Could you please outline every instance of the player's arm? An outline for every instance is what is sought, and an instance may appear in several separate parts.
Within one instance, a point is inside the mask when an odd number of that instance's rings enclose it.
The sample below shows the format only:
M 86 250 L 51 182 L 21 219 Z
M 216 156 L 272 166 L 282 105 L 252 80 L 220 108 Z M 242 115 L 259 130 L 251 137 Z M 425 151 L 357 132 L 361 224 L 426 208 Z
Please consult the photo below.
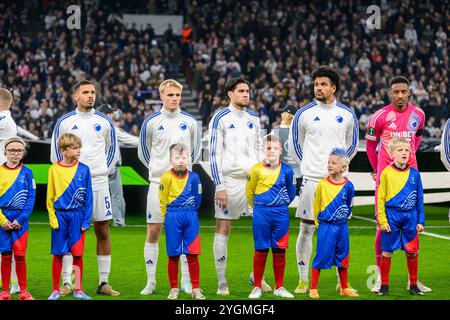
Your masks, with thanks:
M 36 194 L 36 185 L 31 171 L 29 171 L 26 175 L 28 190 L 27 199 L 23 208 L 20 214 L 16 219 L 20 226 L 22 226 L 25 221 L 28 220 L 33 210 L 35 202 Z
M 191 134 L 191 147 L 192 145 L 191 158 L 192 164 L 196 163 L 200 158 L 201 156 L 202 143 L 201 134 L 201 128 L 198 124 L 196 120 L 192 119 Z
M 418 113 L 420 114 L 420 122 L 418 126 L 415 137 L 415 152 L 417 152 L 419 148 L 421 142 L 423 138 L 424 133 L 425 121 L 425 115 L 422 110 L 421 110 L 418 108 L 416 108 L 423 112 Z
M 197 211 L 200 208 L 202 199 L 202 186 L 198 175 L 196 175 L 195 179 L 192 179 L 192 185 L 191 189 L 195 197 L 196 209 Z
M 136 148 L 139 144 L 139 137 L 133 135 L 128 133 L 123 130 L 119 128 L 118 130 L 116 127 L 116 133 L 119 144 L 135 146 Z
M 63 158 L 61 153 L 58 147 L 57 146 L 57 142 L 58 138 L 65 132 L 62 132 L 61 120 L 59 119 L 56 123 L 53 130 L 51 141 L 51 150 L 50 159 L 52 163 L 55 163 L 62 160 Z
M 370 162 L 374 172 L 378 171 L 377 170 L 378 160 L 376 149 L 380 141 L 381 134 L 382 128 L 382 115 L 382 111 L 374 113 L 370 118 L 369 121 L 368 129 L 365 136 L 366 140 L 366 150 L 369 161 Z
M 347 155 L 351 160 L 357 153 L 359 141 L 359 129 L 358 120 L 355 113 L 351 111 L 352 118 L 352 122 L 347 126 L 346 137 L 346 145 Z
M 87 173 L 85 179 L 86 192 L 86 196 L 84 210 L 83 218 L 81 227 L 86 230 L 90 228 L 90 221 L 92 217 L 93 211 L 93 196 L 92 183 L 90 171 L 88 168 Z
M 39 137 L 24 129 L 19 126 L 17 126 L 17 134 L 24 137 L 29 139 L 32 140 L 39 140 Z
M 49 170 L 48 177 L 47 192 L 46 203 L 49 216 L 49 220 L 51 228 L 54 229 L 58 229 L 59 225 L 58 220 L 56 216 L 56 211 L 54 207 L 55 195 L 55 190 L 54 183 L 55 175 L 53 171 L 53 165 Z
M 223 184 L 222 163 L 222 156 L 223 148 L 224 132 L 221 125 L 220 120 L 216 122 L 217 112 L 216 115 L 211 119 L 209 127 L 209 132 L 210 136 L 209 141 L 210 167 L 214 183 L 216 187 L 216 192 L 226 190 Z
M 118 159 L 118 154 L 116 153 L 121 151 L 118 149 L 116 135 L 116 131 L 114 126 L 111 120 L 108 117 L 109 129 L 105 138 L 105 146 L 106 150 L 105 150 L 107 158 L 107 166 L 110 167 L 113 163 L 115 159 Z
M 322 203 L 322 182 L 320 182 L 317 187 L 315 192 L 314 203 L 314 207 L 313 205 L 314 211 L 314 221 L 317 228 L 319 226 L 318 217 L 318 216 L 321 210 Z
M 417 198 L 416 209 L 418 216 L 418 220 L 416 224 L 421 225 L 421 229 L 422 229 L 425 224 L 424 203 L 424 194 L 423 187 L 420 174 L 421 173 L 417 172 L 418 177 L 417 188 Z M 423 230 L 419 230 L 418 230 L 419 232 Z
M 378 205 L 378 222 L 383 231 L 388 231 L 384 228 L 390 227 L 389 226 L 386 213 L 386 209 L 385 204 L 386 206 L 387 186 L 387 182 L 386 171 L 385 171 L 381 173 L 380 180 L 378 188 L 378 193 L 377 197 Z
M 306 131 L 306 127 L 302 123 L 301 113 L 298 110 L 295 115 L 289 130 L 288 145 L 288 151 L 291 156 L 295 159 L 295 161 L 301 163 L 303 155 L 302 151 L 303 149 Z
M 160 203 L 160 209 L 163 223 L 165 220 L 165 216 L 167 212 L 167 208 L 169 201 L 169 190 L 170 186 L 169 175 L 165 174 L 163 174 L 160 181 L 160 184 L 158 192 Z
M 447 169 L 449 172 L 450 170 L 450 119 L 448 119 L 445 125 L 444 130 L 442 134 L 441 141 L 441 147 L 440 151 L 441 155 L 441 160 L 444 165 Z
M 141 129 L 139 138 L 138 151 L 138 157 L 141 162 L 148 168 L 150 163 L 150 151 L 152 147 L 152 126 L 150 125 L 148 120 L 143 122 Z
M 350 219 L 352 215 L 353 202 L 355 193 L 353 184 L 351 183 L 350 182 L 348 189 L 348 193 L 347 203 L 346 203 L 349 210 L 348 218 Z
M 246 190 L 245 188 L 246 193 L 246 197 L 248 204 L 252 207 L 254 207 L 254 200 L 256 188 L 258 181 L 258 174 L 256 169 L 254 165 L 248 173 L 246 179 Z
M 288 193 L 290 201 L 291 202 L 295 199 L 296 193 L 296 179 L 295 179 L 293 170 L 289 168 L 286 181 L 286 186 Z
M 256 122 L 255 125 L 257 133 L 256 142 L 257 140 L 257 147 L 258 161 L 263 161 L 264 157 L 263 148 L 263 142 L 261 126 L 260 122 Z

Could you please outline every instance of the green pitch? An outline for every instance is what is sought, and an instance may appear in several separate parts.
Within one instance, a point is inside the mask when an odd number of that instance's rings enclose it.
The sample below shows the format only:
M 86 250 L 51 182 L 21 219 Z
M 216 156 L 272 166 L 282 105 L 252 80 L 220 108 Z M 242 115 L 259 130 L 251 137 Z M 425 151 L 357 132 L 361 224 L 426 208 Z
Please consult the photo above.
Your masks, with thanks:
M 376 225 L 371 222 L 354 218 L 349 222 L 350 230 L 350 259 L 349 280 L 353 287 L 359 291 L 361 299 L 450 299 L 450 290 L 446 279 L 450 279 L 450 226 L 447 215 L 448 207 L 426 206 L 426 231 L 446 238 L 442 239 L 426 235 L 420 235 L 419 279 L 434 290 L 421 297 L 413 297 L 406 291 L 407 273 L 404 253 L 398 251 L 394 253 L 390 278 L 390 296 L 381 298 L 368 290 L 367 282 L 374 283 L 375 279 L 373 274 L 375 261 L 373 245 Z M 120 291 L 121 295 L 114 298 L 97 295 L 95 291 L 98 283 L 97 264 L 95 249 L 95 236 L 92 228 L 87 232 L 84 262 L 84 291 L 95 299 L 166 299 L 169 289 L 164 232 L 161 236 L 157 275 L 157 294 L 143 297 L 140 293 L 146 283 L 146 276 L 143 253 L 146 230 L 144 217 L 127 215 L 127 228 L 111 228 L 112 250 L 112 269 L 110 281 L 114 289 Z M 217 284 L 213 255 L 214 219 L 201 219 L 201 239 L 202 253 L 200 257 L 200 275 L 201 287 L 207 299 L 246 299 L 252 288 L 249 284 L 248 278 L 252 268 L 253 246 L 250 218 L 244 218 L 234 224 L 228 243 L 228 262 L 227 277 L 231 295 L 227 297 L 216 296 Z M 36 299 L 47 299 L 52 290 L 51 269 L 52 257 L 50 253 L 50 230 L 46 213 L 34 212 L 30 220 L 29 239 L 27 256 L 28 278 L 28 289 Z M 285 287 L 293 293 L 298 281 L 295 251 L 295 245 L 298 232 L 298 219 L 292 218 L 285 276 Z M 319 283 L 319 292 L 322 299 L 341 299 L 335 289 L 336 283 L 335 269 L 322 271 Z M 371 218 L 374 206 L 354 207 L 354 216 Z M 265 275 L 269 284 L 273 286 L 272 254 L 269 254 Z M 294 295 L 297 300 L 309 299 L 307 295 Z M 191 299 L 189 295 L 181 293 L 179 299 Z M 263 299 L 276 299 L 270 294 L 263 294 Z M 314 247 L 317 240 L 314 235 Z M 73 299 L 71 296 L 62 299 Z M 18 299 L 16 294 L 12 299 Z

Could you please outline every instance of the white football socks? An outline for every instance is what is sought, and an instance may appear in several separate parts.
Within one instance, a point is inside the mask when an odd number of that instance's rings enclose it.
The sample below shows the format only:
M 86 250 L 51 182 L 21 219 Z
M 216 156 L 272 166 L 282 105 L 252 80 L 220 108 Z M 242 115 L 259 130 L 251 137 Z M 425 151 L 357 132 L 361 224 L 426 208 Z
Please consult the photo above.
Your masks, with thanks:
M 73 258 L 72 254 L 67 254 L 63 256 L 62 263 L 62 274 L 61 272 L 62 278 L 62 283 L 69 283 L 72 287 L 72 282 L 71 278 L 73 267 Z
M 181 283 L 190 283 L 190 277 L 188 264 L 187 259 L 185 254 L 181 254 L 183 255 L 180 255 L 181 273 L 182 274 L 181 279 Z
M 12 256 L 11 274 L 11 280 L 12 282 L 16 282 L 16 284 L 18 280 L 16 270 L 16 264 L 14 254 Z
M 147 275 L 148 281 L 147 279 L 147 284 L 154 283 L 156 283 L 156 270 L 158 258 L 159 250 L 158 243 L 152 243 L 146 242 L 144 246 L 144 255 Z
M 307 224 L 300 222 L 300 229 L 296 244 L 296 253 L 298 270 L 300 279 L 304 281 L 309 282 L 308 278 L 309 270 L 310 259 L 312 252 L 312 240 L 315 228 L 315 225 Z
M 226 286 L 227 285 L 225 274 L 226 274 L 227 252 L 227 244 L 228 236 L 216 233 L 215 232 L 214 243 L 214 252 L 215 264 L 218 280 L 219 287 Z
M 108 283 L 109 280 L 109 276 L 111 268 L 111 255 L 104 256 L 100 255 L 97 256 L 98 263 L 99 283 L 99 285 L 103 283 L 104 282 Z

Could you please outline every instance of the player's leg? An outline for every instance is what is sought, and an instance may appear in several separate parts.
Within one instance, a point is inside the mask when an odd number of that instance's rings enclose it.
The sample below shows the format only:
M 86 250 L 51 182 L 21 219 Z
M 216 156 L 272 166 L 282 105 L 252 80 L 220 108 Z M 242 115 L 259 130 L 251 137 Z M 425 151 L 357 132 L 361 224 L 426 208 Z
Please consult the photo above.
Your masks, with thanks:
M 11 272 L 12 254 L 12 250 L 6 250 L 4 249 L 5 245 L 2 245 L 2 251 L 1 253 L 2 257 L 1 266 L 2 282 L 3 280 L 2 286 L 2 290 L 0 293 L 0 300 L 10 300 L 10 292 L 9 292 Z
M 349 255 L 350 257 L 349 248 L 349 235 L 347 223 L 343 223 L 335 226 L 337 234 L 337 239 L 335 253 L 335 264 L 337 268 L 339 276 L 340 282 L 340 295 L 348 297 L 359 297 L 356 290 L 352 289 L 348 281 L 348 277 Z
M 376 265 L 377 279 L 375 285 L 371 290 L 373 292 L 378 292 L 381 286 L 381 281 L 380 268 L 382 256 L 381 243 L 382 232 L 378 224 L 377 222 L 377 224 L 375 237 L 374 244 L 376 263 Z M 378 174 L 375 189 L 375 220 L 378 221 L 377 219 L 378 193 L 378 188 L 379 176 Z
M 296 244 L 296 253 L 299 276 L 299 282 L 297 288 L 295 289 L 295 293 L 306 293 L 308 289 L 309 281 L 308 277 L 310 260 L 312 252 L 312 240 L 315 229 L 313 213 L 313 209 L 315 190 L 318 183 L 312 181 L 307 178 L 303 178 L 302 184 L 300 188 L 298 209 L 297 207 L 296 217 L 300 218 L 300 229 Z
M 159 249 L 158 242 L 161 231 L 161 226 L 162 220 L 160 210 L 160 205 L 158 193 L 159 184 L 151 182 L 148 192 L 147 197 L 146 219 L 147 225 L 147 230 L 146 241 L 144 247 L 144 260 L 147 276 L 147 282 L 145 287 L 141 292 L 141 294 L 146 295 L 153 294 L 156 287 L 156 270 L 159 253 Z
M 190 280 L 192 281 L 191 294 L 194 299 L 203 300 L 205 298 L 200 288 L 200 270 L 198 257 L 201 252 L 200 242 L 199 225 L 199 221 L 197 212 L 193 210 L 194 211 L 183 211 L 183 219 L 182 223 L 183 227 L 182 232 L 182 238 L 183 254 L 186 258 L 188 266 L 188 271 L 190 274 Z
M 170 285 L 171 289 L 169 295 L 168 294 L 168 299 L 177 299 L 178 297 L 179 292 L 178 285 L 178 268 L 179 256 L 169 256 L 168 261 L 168 272 Z
M 63 283 L 60 292 L 61 290 L 61 296 L 66 296 L 72 293 L 73 289 L 72 288 L 72 284 L 73 262 L 73 257 L 71 253 L 69 253 L 71 252 L 64 254 L 62 258 L 62 273 L 61 271 L 62 283 Z
M 81 232 L 83 212 L 74 212 L 71 217 L 69 228 L 69 244 L 73 257 L 73 266 L 75 277 L 75 288 L 73 296 L 78 299 L 87 300 L 93 299 L 83 292 L 82 286 L 83 272 L 83 259 L 85 240 L 85 231 Z
M 97 293 L 112 296 L 118 296 L 120 293 L 112 289 L 111 285 L 109 283 L 109 276 L 111 269 L 111 244 L 109 232 L 109 222 L 112 218 L 111 199 L 108 186 L 105 189 L 93 192 L 94 203 L 93 204 L 93 215 L 92 219 L 94 223 L 94 229 L 97 241 L 97 256 L 99 280 L 99 285 L 97 289 Z
M 222 295 L 229 295 L 228 284 L 227 285 L 226 275 L 227 253 L 227 243 L 232 224 L 231 220 L 220 219 L 216 219 L 216 230 L 214 240 L 213 249 L 214 253 L 215 265 L 216 270 L 218 279 L 218 289 L 217 294 Z
M 418 253 L 419 241 L 417 231 L 416 232 L 417 218 L 415 217 L 410 217 L 411 215 L 406 216 L 406 213 L 404 219 L 405 223 L 402 229 L 401 236 L 402 247 L 405 253 L 409 278 L 409 290 L 410 294 L 415 295 L 423 295 L 423 293 L 418 286 Z
M 179 258 L 183 251 L 183 244 L 182 240 L 183 232 L 182 217 L 183 213 L 175 211 L 168 211 L 165 217 L 164 226 L 166 237 L 166 249 L 168 257 L 168 276 L 171 289 L 169 294 L 168 299 L 177 299 L 179 294 L 178 281 L 178 268 Z
M 20 287 L 19 300 L 35 300 L 27 290 L 27 273 L 26 260 L 25 258 L 28 240 L 28 222 L 26 219 L 23 223 L 20 229 L 12 231 L 13 250 L 14 256 L 16 263 L 16 269 L 19 286 Z
M 315 256 L 312 263 L 311 276 L 311 285 L 309 294 L 310 298 L 316 299 L 320 297 L 318 293 L 318 283 L 321 269 L 330 269 L 334 264 L 334 260 L 336 244 L 336 233 L 334 228 L 332 224 L 322 222 L 319 225 L 317 232 L 317 243 Z
M 14 254 L 12 258 L 11 276 L 11 280 L 10 293 L 12 294 L 16 294 L 20 292 L 20 287 L 18 283 L 18 278 L 16 268 L 16 262 Z
M 250 299 L 256 299 L 261 297 L 262 292 L 261 287 L 269 249 L 271 246 L 271 224 L 270 220 L 265 213 L 265 208 L 256 206 L 253 210 L 252 225 L 252 231 L 254 243 L 253 270 L 254 287 L 249 296 Z
M 286 262 L 286 249 L 288 248 L 289 236 L 289 221 L 288 206 L 282 208 L 272 209 L 271 219 L 271 244 L 273 260 L 273 267 L 275 282 L 275 286 L 274 295 L 286 298 L 292 298 L 294 297 L 289 291 L 284 288 L 284 277 Z

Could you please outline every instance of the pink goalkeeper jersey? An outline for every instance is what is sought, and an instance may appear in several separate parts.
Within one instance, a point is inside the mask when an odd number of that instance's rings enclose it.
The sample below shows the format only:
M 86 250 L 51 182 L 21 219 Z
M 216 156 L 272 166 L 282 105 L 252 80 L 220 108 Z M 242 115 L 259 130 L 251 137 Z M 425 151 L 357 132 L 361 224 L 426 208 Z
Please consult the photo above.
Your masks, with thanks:
M 422 138 L 425 119 L 425 113 L 419 108 L 409 104 L 405 110 L 400 111 L 391 104 L 382 108 L 373 114 L 369 121 L 368 130 L 366 134 L 366 149 L 369 160 L 373 168 L 377 173 L 377 181 L 379 181 L 379 177 L 383 169 L 392 163 L 392 159 L 389 153 L 389 143 L 395 138 L 403 138 L 410 141 L 411 150 L 410 157 L 408 164 L 417 169 L 416 152 Z M 380 142 L 378 155 L 376 149 Z

